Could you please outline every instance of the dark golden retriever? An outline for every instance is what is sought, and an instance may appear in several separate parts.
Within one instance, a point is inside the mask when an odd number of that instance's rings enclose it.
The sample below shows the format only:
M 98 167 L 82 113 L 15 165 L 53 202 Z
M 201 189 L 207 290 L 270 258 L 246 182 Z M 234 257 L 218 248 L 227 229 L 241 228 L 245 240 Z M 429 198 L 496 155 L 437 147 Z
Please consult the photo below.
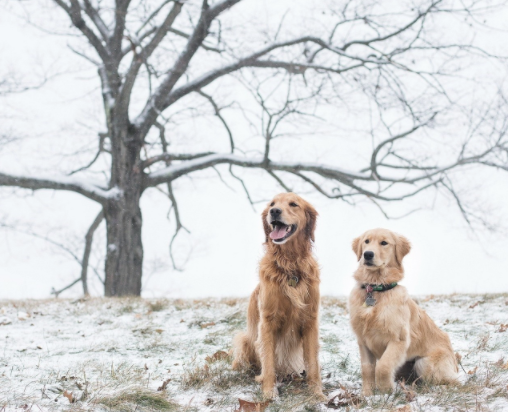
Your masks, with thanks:
M 419 378 L 434 383 L 456 383 L 458 369 L 456 359 L 448 335 L 437 327 L 428 315 L 409 296 L 405 287 L 397 284 L 404 276 L 402 260 L 410 250 L 409 241 L 404 237 L 385 229 L 373 229 L 353 240 L 352 247 L 360 263 L 354 277 L 357 283 L 350 295 L 349 304 L 351 323 L 359 344 L 362 369 L 363 391 L 364 396 L 371 395 L 375 388 L 387 393 L 395 388 L 394 380 L 396 372 L 409 362 L 414 363 L 414 370 Z
M 317 215 L 316 210 L 305 200 L 293 193 L 284 193 L 276 196 L 267 206 L 261 215 L 266 238 L 266 252 L 260 263 L 260 282 L 251 296 L 248 309 L 247 331 L 236 335 L 234 342 L 234 369 L 248 366 L 260 369 L 262 373 L 255 379 L 262 384 L 262 388 L 265 398 L 274 398 L 278 393 L 275 380 L 294 373 L 301 374 L 305 371 L 309 386 L 317 397 L 325 400 L 322 389 L 318 354 L 319 350 L 318 335 L 318 314 L 320 298 L 319 287 L 319 267 L 312 254 L 312 245 Z

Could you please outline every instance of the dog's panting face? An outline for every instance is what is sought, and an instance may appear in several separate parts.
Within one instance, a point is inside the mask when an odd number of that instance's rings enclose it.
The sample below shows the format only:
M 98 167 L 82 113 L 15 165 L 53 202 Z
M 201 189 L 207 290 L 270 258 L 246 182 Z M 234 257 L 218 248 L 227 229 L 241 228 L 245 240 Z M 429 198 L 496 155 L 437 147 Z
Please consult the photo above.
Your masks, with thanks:
M 357 255 L 358 261 L 369 270 L 377 270 L 384 267 L 400 267 L 404 256 L 409 252 L 411 247 L 409 241 L 403 236 L 397 234 L 386 229 L 374 229 L 364 233 L 364 234 L 353 240 L 352 246 L 353 250 Z
M 314 232 L 317 215 L 316 211 L 309 203 L 299 196 L 293 193 L 283 193 L 274 197 L 262 213 L 264 229 L 267 237 L 267 241 L 271 240 L 275 244 L 281 245 L 302 234 L 312 240 L 314 240 Z

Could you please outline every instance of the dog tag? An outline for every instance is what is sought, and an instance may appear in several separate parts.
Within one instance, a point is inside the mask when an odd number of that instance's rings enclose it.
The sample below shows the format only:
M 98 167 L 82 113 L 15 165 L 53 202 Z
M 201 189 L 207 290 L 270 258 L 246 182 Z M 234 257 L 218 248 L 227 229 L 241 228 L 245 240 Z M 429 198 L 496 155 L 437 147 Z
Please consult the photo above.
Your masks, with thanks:
M 374 306 L 376 302 L 376 301 L 377 300 L 372 297 L 367 297 L 365 301 L 366 306 Z
M 289 286 L 294 287 L 296 287 L 299 281 L 298 277 L 294 276 L 290 278 L 288 282 Z

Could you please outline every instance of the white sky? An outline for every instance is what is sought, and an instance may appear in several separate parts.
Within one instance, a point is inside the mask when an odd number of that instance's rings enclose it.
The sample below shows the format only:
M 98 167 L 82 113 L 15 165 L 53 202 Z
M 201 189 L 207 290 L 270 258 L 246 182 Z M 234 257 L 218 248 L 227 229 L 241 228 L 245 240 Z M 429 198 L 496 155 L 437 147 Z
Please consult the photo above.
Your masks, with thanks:
M 412 294 L 432 294 L 463 292 L 508 292 L 508 275 L 505 262 L 508 239 L 502 234 L 471 233 L 451 203 L 438 198 L 433 209 L 420 211 L 402 219 L 389 221 L 371 204 L 365 203 L 355 208 L 338 201 L 331 201 L 316 195 L 303 194 L 319 211 L 315 253 L 322 267 L 322 295 L 345 295 L 353 285 L 351 276 L 356 266 L 355 256 L 350 247 L 351 240 L 366 230 L 375 227 L 384 227 L 400 232 L 411 240 L 414 248 L 405 260 L 406 276 L 405 284 Z M 143 232 L 146 265 L 143 295 L 174 297 L 247 296 L 257 283 L 257 263 L 262 253 L 263 233 L 260 218 L 263 202 L 253 212 L 236 180 L 227 179 L 235 192 L 225 186 L 212 173 L 181 179 L 175 183 L 183 220 L 192 235 L 183 235 L 178 243 L 180 261 L 191 251 L 183 273 L 170 270 L 167 251 L 172 229 L 166 219 L 168 202 L 155 191 L 146 192 L 142 202 L 144 223 Z M 67 38 L 45 34 L 3 11 L 0 15 L 0 59 L 2 66 L 24 78 L 34 71 L 53 70 L 55 66 L 71 73 L 57 78 L 42 89 L 11 98 L 5 107 L 10 117 L 3 123 L 28 137 L 23 147 L 31 147 L 32 152 L 0 151 L 0 170 L 30 170 L 32 157 L 56 165 L 62 159 L 50 153 L 76 149 L 75 139 L 82 139 L 83 145 L 101 129 L 97 114 L 101 111 L 90 70 L 66 48 Z M 0 229 L 0 298 L 48 298 L 51 286 L 61 288 L 79 275 L 79 266 L 45 242 Z M 66 193 L 42 192 L 33 195 L 19 191 L 0 191 L 0 218 L 31 225 L 33 230 L 76 245 L 99 210 L 97 205 L 77 195 Z M 470 197 L 492 201 L 493 217 L 507 214 L 508 176 L 490 170 L 472 180 Z M 250 172 L 246 175 L 255 200 L 266 200 L 279 189 L 262 172 Z M 400 204 L 386 209 L 395 215 L 402 214 L 414 205 Z M 327 157 L 317 138 L 310 149 L 313 156 Z M 90 272 L 93 294 L 100 295 L 103 291 Z M 79 295 L 82 289 L 78 285 L 63 296 Z M 433 204 L 430 196 L 422 203 Z M 152 265 L 159 269 L 150 275 Z

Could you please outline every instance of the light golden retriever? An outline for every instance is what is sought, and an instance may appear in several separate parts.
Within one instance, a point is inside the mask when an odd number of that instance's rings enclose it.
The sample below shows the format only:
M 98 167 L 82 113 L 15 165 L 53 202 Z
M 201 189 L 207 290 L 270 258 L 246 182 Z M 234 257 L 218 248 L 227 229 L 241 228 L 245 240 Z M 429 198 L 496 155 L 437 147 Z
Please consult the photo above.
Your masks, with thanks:
M 363 395 L 370 396 L 375 388 L 387 393 L 395 388 L 394 380 L 396 372 L 408 362 L 414 362 L 414 370 L 419 378 L 431 383 L 456 383 L 458 369 L 456 360 L 448 335 L 439 329 L 426 313 L 409 296 L 405 287 L 393 284 L 403 279 L 404 275 L 402 260 L 410 250 L 410 243 L 406 238 L 385 229 L 373 229 L 353 240 L 352 247 L 360 263 L 353 277 L 358 282 L 350 294 L 349 303 L 351 324 L 358 341 L 362 367 Z M 381 288 L 389 289 L 384 291 L 374 291 Z
M 260 282 L 251 295 L 248 310 L 247 331 L 237 335 L 234 340 L 234 357 L 233 368 L 253 367 L 261 370 L 261 374 L 255 379 L 262 384 L 264 398 L 275 398 L 278 394 L 276 379 L 284 378 L 288 375 L 305 373 L 309 386 L 317 397 L 322 400 L 327 399 L 323 396 L 318 355 L 319 350 L 318 335 L 318 312 L 320 300 L 319 285 L 319 267 L 312 254 L 317 212 L 309 203 L 294 193 L 284 193 L 278 195 L 270 202 L 262 213 L 262 221 L 266 237 L 265 254 L 260 263 Z

